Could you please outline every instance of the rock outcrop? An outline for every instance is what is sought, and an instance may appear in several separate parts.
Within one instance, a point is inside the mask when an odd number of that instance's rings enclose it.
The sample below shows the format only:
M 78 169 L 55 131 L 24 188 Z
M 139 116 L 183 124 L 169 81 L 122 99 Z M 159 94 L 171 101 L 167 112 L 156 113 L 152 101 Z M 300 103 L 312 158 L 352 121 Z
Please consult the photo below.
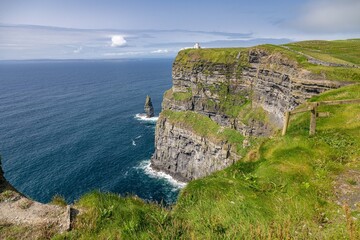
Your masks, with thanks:
M 30 235 L 37 235 L 37 232 L 41 232 L 46 227 L 53 233 L 70 230 L 71 220 L 70 212 L 71 210 L 70 206 L 65 207 L 39 203 L 28 198 L 18 191 L 5 179 L 1 164 L 1 158 L 0 161 L 0 224 L 7 226 L 19 226 L 25 229 L 30 229 L 34 232 Z M 2 236 L 0 232 L 0 239 Z
M 297 62 L 278 52 L 272 52 L 261 48 L 241 49 L 234 53 L 235 49 L 227 56 L 221 56 L 214 54 L 214 60 L 209 56 L 211 52 L 200 52 L 204 51 L 217 51 L 212 49 L 191 50 L 181 51 L 174 62 L 172 71 L 173 87 L 164 94 L 162 106 L 163 110 L 178 112 L 191 111 L 208 117 L 222 127 L 236 130 L 244 136 L 268 136 L 275 130 L 282 126 L 285 111 L 291 110 L 311 97 L 327 90 L 341 87 L 348 83 L 337 81 L 328 81 L 322 74 L 317 75 L 300 67 Z M 227 142 L 216 143 L 181 128 L 181 124 L 168 123 L 166 117 L 161 114 L 157 125 L 155 139 L 155 152 L 151 160 L 152 168 L 167 172 L 179 180 L 186 181 L 205 176 L 216 170 L 223 169 L 238 159 L 226 149 Z M 223 57 L 221 61 L 215 59 Z
M 194 133 L 194 132 L 173 124 L 166 118 L 160 118 L 157 124 L 156 135 L 156 149 L 152 161 L 152 167 L 156 170 L 163 171 L 171 175 L 176 179 L 185 182 L 206 176 L 215 171 L 223 169 L 236 161 L 239 157 L 231 147 L 230 145 L 225 142 L 215 142 Z
M 144 108 L 146 115 L 147 119 L 148 118 L 154 117 L 154 110 L 150 96 L 147 96 L 146 99 L 145 103 Z

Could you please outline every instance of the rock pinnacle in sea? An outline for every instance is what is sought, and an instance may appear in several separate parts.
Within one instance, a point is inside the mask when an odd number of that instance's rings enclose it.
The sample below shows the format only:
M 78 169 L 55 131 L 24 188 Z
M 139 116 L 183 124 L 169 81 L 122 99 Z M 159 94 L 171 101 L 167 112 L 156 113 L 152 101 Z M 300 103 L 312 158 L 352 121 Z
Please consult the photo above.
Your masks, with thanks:
M 150 96 L 147 95 L 144 108 L 146 115 L 147 119 L 148 118 L 154 117 L 154 110 L 151 100 Z

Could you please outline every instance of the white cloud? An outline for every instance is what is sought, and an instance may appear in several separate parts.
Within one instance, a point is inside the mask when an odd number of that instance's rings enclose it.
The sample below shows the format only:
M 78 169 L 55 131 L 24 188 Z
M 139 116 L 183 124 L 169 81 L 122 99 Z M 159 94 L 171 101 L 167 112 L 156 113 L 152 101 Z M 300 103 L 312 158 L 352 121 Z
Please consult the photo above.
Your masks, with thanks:
M 121 47 L 126 46 L 127 42 L 123 36 L 119 35 L 115 35 L 111 37 L 111 46 L 114 47 Z
M 166 49 L 157 49 L 159 50 L 151 51 L 152 54 L 164 54 L 170 52 Z
M 360 0 L 315 0 L 308 3 L 300 12 L 300 16 L 296 20 L 294 25 L 302 30 L 320 32 L 360 32 Z

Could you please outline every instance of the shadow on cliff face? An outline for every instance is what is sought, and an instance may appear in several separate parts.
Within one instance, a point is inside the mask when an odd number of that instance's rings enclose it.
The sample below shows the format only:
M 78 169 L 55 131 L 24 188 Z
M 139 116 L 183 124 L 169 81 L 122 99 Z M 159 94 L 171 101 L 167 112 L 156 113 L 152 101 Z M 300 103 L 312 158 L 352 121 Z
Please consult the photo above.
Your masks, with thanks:
M 2 159 L 0 155 L 0 193 L 5 192 L 3 191 L 9 190 L 17 192 L 19 192 L 5 179 L 4 174 L 2 167 Z

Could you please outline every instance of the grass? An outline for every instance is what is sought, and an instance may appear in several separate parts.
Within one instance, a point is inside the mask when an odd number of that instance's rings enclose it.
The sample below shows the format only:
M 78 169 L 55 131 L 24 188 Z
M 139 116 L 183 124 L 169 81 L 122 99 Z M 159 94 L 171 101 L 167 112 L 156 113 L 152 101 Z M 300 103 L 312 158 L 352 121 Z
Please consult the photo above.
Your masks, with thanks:
M 321 60 L 335 63 L 346 64 L 360 64 L 360 39 L 352 39 L 348 40 L 326 41 L 307 41 L 285 44 L 292 49 L 299 51 Z
M 252 108 L 251 103 L 248 104 L 242 108 L 238 115 L 238 117 L 244 124 L 249 125 L 251 124 L 251 120 L 256 120 L 256 121 L 264 123 L 269 124 L 270 122 L 267 112 L 260 107 L 253 107 Z
M 360 105 L 322 106 L 320 111 L 329 111 L 332 115 L 328 118 L 319 118 L 316 136 L 308 137 L 309 113 L 297 114 L 291 121 L 287 135 L 283 137 L 279 135 L 254 143 L 247 155 L 233 166 L 204 178 L 190 182 L 182 191 L 176 204 L 170 209 L 151 203 L 147 203 L 135 197 L 120 197 L 114 194 L 94 192 L 84 196 L 74 205 L 87 210 L 78 218 L 75 228 L 72 232 L 56 236 L 55 239 L 260 239 L 356 239 L 360 237 L 359 211 L 353 211 L 346 206 L 337 206 L 333 186 L 335 177 L 348 169 L 360 169 Z M 205 137 L 210 137 L 231 139 L 233 132 L 219 134 L 219 126 L 207 118 L 190 112 L 180 113 L 165 111 L 164 114 L 173 122 L 180 123 Z M 360 85 L 354 85 L 324 93 L 311 101 L 344 99 L 360 97 Z
M 243 68 L 249 66 L 248 59 L 248 50 L 245 48 L 214 48 L 210 49 L 188 49 L 180 51 L 177 56 L 174 63 L 174 67 L 185 68 L 191 71 L 195 70 L 196 71 L 200 70 L 205 76 L 212 75 L 218 65 L 222 66 L 220 70 L 222 74 L 226 75 L 227 80 L 233 77 L 240 79 Z
M 324 77 L 329 80 L 345 81 L 354 82 L 360 82 L 360 68 L 340 67 L 327 66 L 323 66 L 312 64 L 308 62 L 306 57 L 302 55 L 279 46 L 267 44 L 268 45 L 261 45 L 253 48 L 259 48 L 268 51 L 271 55 L 276 53 L 281 54 L 281 58 L 290 60 L 296 62 L 298 66 L 305 69 L 310 71 L 315 74 L 320 75 Z M 354 49 L 360 49 L 360 45 L 360 41 L 355 40 L 345 40 L 343 41 L 327 41 L 327 44 L 332 45 L 343 46 L 344 52 L 343 51 L 344 56 L 354 56 L 355 60 L 357 58 L 355 56 L 360 55 L 360 51 L 358 51 L 351 49 L 352 43 L 354 41 L 359 45 L 359 47 Z M 284 45 L 292 49 L 304 53 L 308 54 L 306 48 L 301 45 L 302 42 Z M 325 61 L 330 59 L 325 59 L 325 55 L 333 59 L 332 55 L 336 56 L 337 51 L 329 49 L 326 53 L 322 53 L 322 57 L 317 59 Z M 348 64 L 353 64 L 357 63 L 357 61 L 353 60 Z M 309 54 L 315 58 L 317 56 Z
M 216 92 L 219 96 L 219 110 L 224 113 L 228 116 L 233 118 L 237 118 L 239 114 L 239 113 L 243 108 L 243 106 L 249 101 L 245 98 L 245 94 L 237 93 L 230 92 L 229 85 L 224 83 L 217 86 Z
M 246 138 L 234 129 L 223 128 L 214 121 L 207 117 L 192 111 L 178 112 L 168 110 L 162 111 L 160 118 L 161 117 L 165 117 L 173 124 L 189 130 L 201 136 L 218 143 L 223 142 L 227 142 L 232 145 L 238 154 L 242 154 L 244 152 L 244 148 L 242 146 L 243 140 Z
M 44 240 L 54 238 L 52 237 L 56 234 L 52 225 L 47 224 L 36 226 L 24 226 L 14 225 L 4 222 L 0 222 L 0 239 L 9 240 L 14 240 L 33 239 Z
M 51 204 L 64 207 L 67 206 L 67 203 L 64 197 L 60 195 L 56 194 L 52 199 L 51 203 L 50 201 Z
M 168 211 L 156 204 L 146 203 L 142 200 L 136 197 L 121 197 L 117 194 L 107 193 L 93 192 L 84 196 L 77 202 L 76 206 L 86 210 L 82 215 L 78 216 L 75 229 L 68 234 L 55 236 L 55 239 L 141 239 L 155 239 L 159 236 L 158 233 L 162 231 L 163 226 L 168 219 Z
M 193 96 L 191 88 L 189 88 L 188 87 L 187 92 L 173 92 L 173 90 L 171 89 L 167 90 L 164 95 L 165 98 L 170 99 L 177 101 L 187 101 L 191 100 L 192 96 Z
M 8 200 L 18 195 L 19 194 L 14 191 L 10 190 L 6 190 L 2 192 L 0 192 L 0 202 Z
M 185 65 L 191 63 L 208 62 L 216 64 L 233 64 L 237 62 L 237 57 L 240 52 L 240 61 L 244 59 L 244 64 L 246 64 L 247 56 L 247 50 L 244 48 L 213 48 L 211 49 L 188 49 L 180 51 L 176 57 L 175 62 Z

